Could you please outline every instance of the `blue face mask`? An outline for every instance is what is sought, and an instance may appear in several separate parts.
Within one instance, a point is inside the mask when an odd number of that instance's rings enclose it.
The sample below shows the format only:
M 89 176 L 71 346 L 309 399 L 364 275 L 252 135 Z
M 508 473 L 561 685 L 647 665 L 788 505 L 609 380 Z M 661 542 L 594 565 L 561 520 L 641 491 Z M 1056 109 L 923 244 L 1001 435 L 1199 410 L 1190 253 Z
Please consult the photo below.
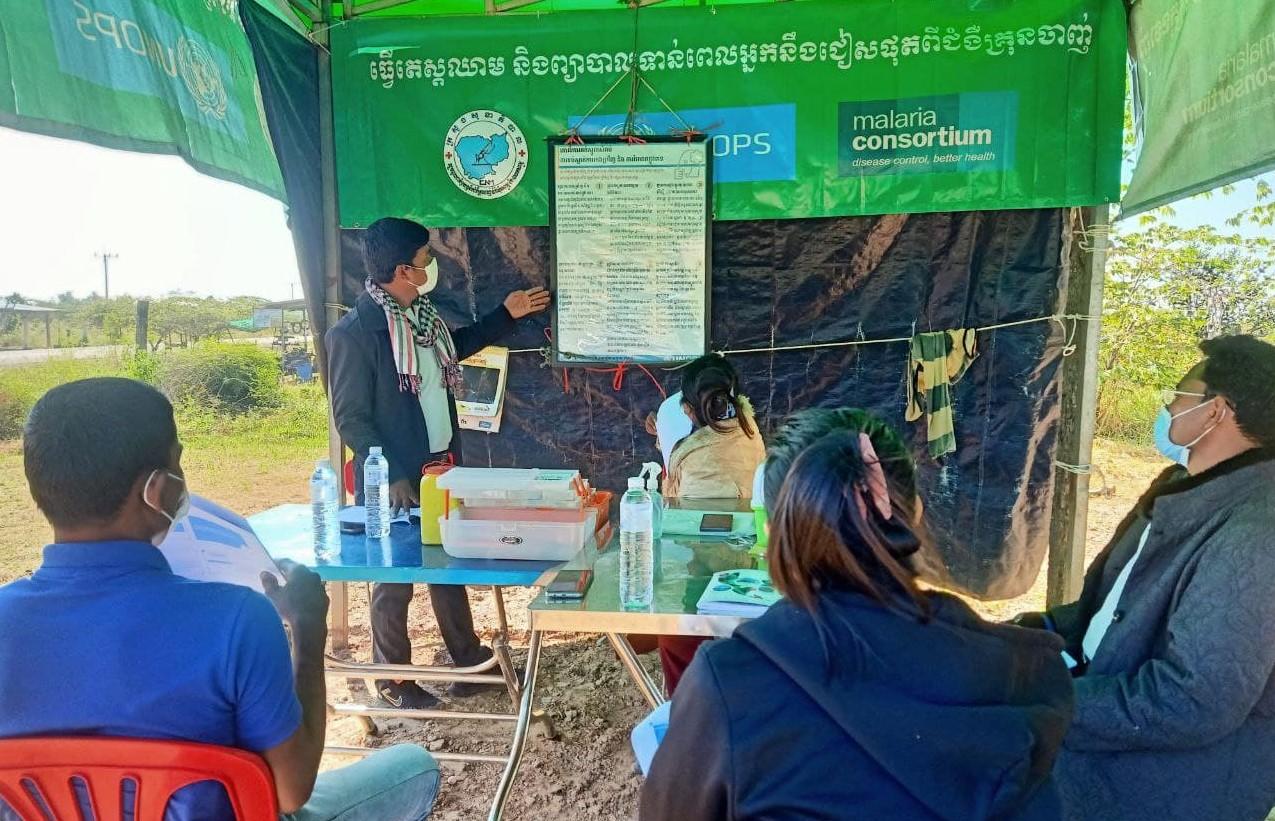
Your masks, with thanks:
M 1170 431 L 1173 420 L 1173 416 L 1167 407 L 1162 407 L 1156 418 L 1154 428 L 1154 439 L 1157 450 L 1168 459 L 1185 467 L 1189 464 L 1189 448 L 1173 443 L 1170 437 Z
M 1216 428 L 1216 424 L 1201 434 L 1193 441 L 1185 445 L 1178 445 L 1172 441 L 1170 433 L 1173 422 L 1177 419 L 1190 414 L 1196 411 L 1210 406 L 1210 401 L 1205 401 L 1193 407 L 1174 416 L 1167 407 L 1162 407 L 1156 419 L 1154 429 L 1154 437 L 1156 446 L 1160 453 L 1169 459 L 1185 467 L 1189 466 L 1190 452 L 1191 448 Z

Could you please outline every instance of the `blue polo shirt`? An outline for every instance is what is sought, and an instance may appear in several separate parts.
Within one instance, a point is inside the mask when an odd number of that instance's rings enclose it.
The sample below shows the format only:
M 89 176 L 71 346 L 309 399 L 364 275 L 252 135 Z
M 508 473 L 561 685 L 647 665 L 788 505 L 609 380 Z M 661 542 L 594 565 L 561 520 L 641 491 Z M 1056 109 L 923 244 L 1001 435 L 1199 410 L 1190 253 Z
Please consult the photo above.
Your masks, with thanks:
M 267 597 L 244 587 L 188 580 L 174 575 L 162 554 L 148 542 L 56 543 L 45 548 L 43 565 L 29 578 L 0 587 L 0 737 L 93 734 L 197 741 L 261 752 L 285 742 L 300 726 L 301 710 L 295 691 L 289 647 L 280 617 Z M 170 807 L 169 818 L 229 818 L 219 786 L 213 797 L 196 786 L 185 797 L 184 808 Z

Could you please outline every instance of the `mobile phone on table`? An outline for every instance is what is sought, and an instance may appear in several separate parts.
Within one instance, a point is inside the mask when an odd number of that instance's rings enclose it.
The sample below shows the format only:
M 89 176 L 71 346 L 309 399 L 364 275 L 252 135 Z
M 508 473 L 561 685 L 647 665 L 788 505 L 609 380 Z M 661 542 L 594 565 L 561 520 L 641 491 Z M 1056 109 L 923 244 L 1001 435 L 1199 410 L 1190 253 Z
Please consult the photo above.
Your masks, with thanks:
M 556 577 L 546 588 L 546 597 L 552 599 L 577 600 L 582 599 L 587 591 L 592 580 L 592 571 L 588 569 L 580 569 L 578 570 L 564 570 L 558 573 Z
M 701 533 L 710 534 L 728 534 L 732 532 L 734 528 L 734 517 L 730 514 L 705 514 L 701 521 L 700 529 Z

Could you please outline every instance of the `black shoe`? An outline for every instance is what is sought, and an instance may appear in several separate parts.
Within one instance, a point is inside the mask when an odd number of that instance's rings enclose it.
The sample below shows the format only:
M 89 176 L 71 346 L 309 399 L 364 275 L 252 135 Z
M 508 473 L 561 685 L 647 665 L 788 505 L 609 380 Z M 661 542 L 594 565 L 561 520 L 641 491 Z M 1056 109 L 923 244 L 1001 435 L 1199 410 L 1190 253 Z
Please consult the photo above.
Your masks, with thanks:
M 396 683 L 390 680 L 377 680 L 375 684 L 379 699 L 384 705 L 397 709 L 433 709 L 441 703 L 437 697 L 422 688 L 415 682 L 407 681 Z
M 504 684 L 493 684 L 458 681 L 452 683 L 448 689 L 448 695 L 457 698 L 467 698 L 499 689 L 504 689 Z M 476 658 L 466 665 L 457 665 L 469 667 L 477 666 L 486 662 L 492 658 L 494 654 L 490 648 L 482 647 Z M 497 664 L 485 674 L 501 674 L 501 667 Z

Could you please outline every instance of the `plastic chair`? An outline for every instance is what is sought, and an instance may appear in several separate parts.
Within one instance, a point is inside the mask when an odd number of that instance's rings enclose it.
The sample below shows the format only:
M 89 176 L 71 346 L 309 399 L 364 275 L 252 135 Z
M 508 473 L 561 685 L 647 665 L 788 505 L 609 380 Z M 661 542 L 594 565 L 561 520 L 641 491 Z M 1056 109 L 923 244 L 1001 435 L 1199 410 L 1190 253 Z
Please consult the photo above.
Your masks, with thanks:
M 169 798 L 179 789 L 199 781 L 218 781 L 224 786 L 238 821 L 277 821 L 279 814 L 272 772 L 262 758 L 246 751 L 198 743 L 101 737 L 41 737 L 0 740 L 0 797 L 26 821 L 78 821 L 84 816 L 102 821 L 125 821 L 122 793 L 126 783 L 133 782 L 135 798 L 133 818 L 137 821 L 162 821 Z M 81 813 L 81 795 L 93 814 Z
M 355 483 L 354 465 L 352 459 L 346 461 L 343 468 L 343 475 L 346 493 L 352 496 L 356 494 Z

